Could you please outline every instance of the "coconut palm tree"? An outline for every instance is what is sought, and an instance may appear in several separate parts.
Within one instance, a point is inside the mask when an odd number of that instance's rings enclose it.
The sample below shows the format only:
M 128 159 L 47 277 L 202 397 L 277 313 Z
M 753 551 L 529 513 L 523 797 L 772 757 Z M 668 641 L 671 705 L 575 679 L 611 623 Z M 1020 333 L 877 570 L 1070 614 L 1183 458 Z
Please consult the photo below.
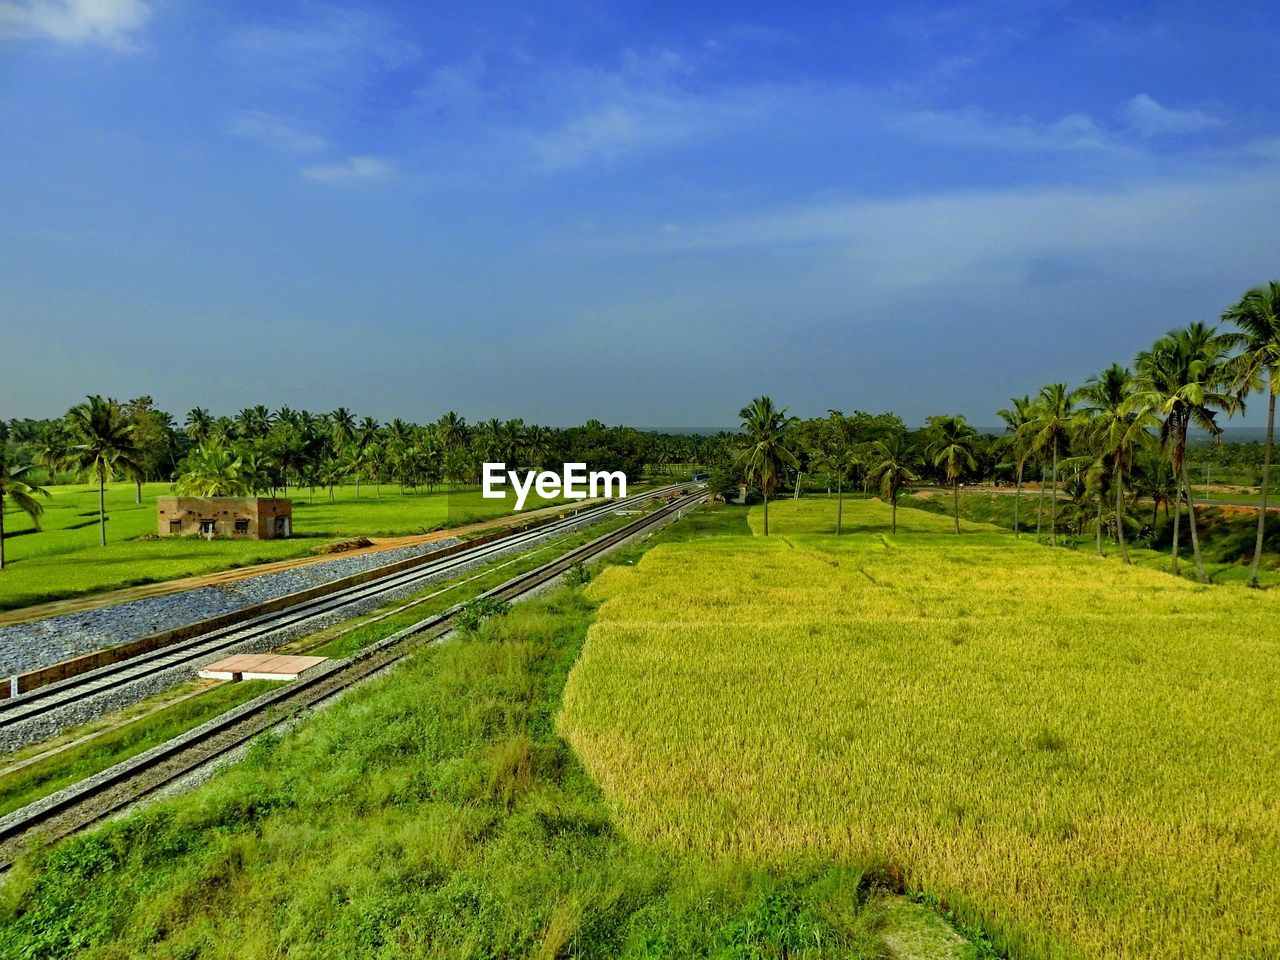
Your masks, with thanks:
M 331 434 L 336 448 L 340 449 L 344 448 L 354 440 L 356 433 L 356 419 L 346 407 L 338 407 L 330 414 Z
M 534 424 L 529 427 L 525 434 L 526 456 L 530 468 L 537 469 L 542 469 L 551 456 L 553 440 L 552 432 L 549 428 Z
M 1258 588 L 1258 574 L 1264 542 L 1270 467 L 1273 453 L 1276 399 L 1280 386 L 1280 283 L 1274 281 L 1266 286 L 1253 288 L 1223 314 L 1223 320 L 1232 323 L 1239 331 L 1225 334 L 1228 343 L 1242 351 L 1230 363 L 1229 373 L 1241 395 L 1260 389 L 1266 389 L 1268 403 L 1267 423 L 1260 483 L 1260 500 L 1254 554 L 1250 569 L 1249 587 Z
M 978 435 L 963 416 L 941 416 L 930 418 L 928 430 L 930 437 L 928 453 L 933 466 L 943 468 L 947 481 L 952 486 L 955 533 L 960 534 L 958 510 L 958 484 L 966 471 L 976 469 L 977 463 L 974 453 Z
M 34 460 L 48 473 L 48 483 L 57 483 L 57 471 L 66 467 L 73 442 L 70 432 L 65 420 L 55 420 L 48 423 L 41 432 L 34 451 Z
M 868 474 L 878 480 L 882 494 L 891 503 L 891 532 L 896 535 L 896 512 L 898 496 L 901 488 L 920 479 L 917 472 L 918 458 L 914 448 L 903 433 L 895 433 L 885 439 L 878 440 L 873 444 L 871 460 L 873 464 Z
M 1014 524 L 1015 538 L 1020 538 L 1020 495 L 1026 461 L 1032 449 L 1026 431 L 1026 426 L 1032 418 L 1032 402 L 1029 396 L 1011 398 L 1012 407 L 999 410 L 998 414 L 1005 423 L 1008 432 L 1002 442 L 1014 457 L 1016 466 L 1016 474 L 1014 512 Z
M 438 419 L 440 441 L 447 452 L 451 452 L 466 444 L 468 431 L 465 419 L 453 411 L 448 411 Z
M 748 446 L 737 459 L 736 467 L 742 470 L 746 481 L 759 483 L 763 495 L 764 507 L 763 533 L 766 537 L 769 532 L 769 498 L 787 466 L 798 467 L 798 461 L 790 446 L 788 430 L 792 421 L 786 415 L 786 409 L 779 410 L 769 396 L 759 396 L 740 411 L 742 428 L 747 435 Z
M 366 468 L 370 473 L 375 485 L 375 495 L 377 499 L 381 499 L 380 488 L 382 478 L 388 459 L 387 443 L 378 439 L 374 439 L 365 445 L 363 452 L 363 458 Z
M 185 431 L 189 439 L 198 444 L 209 440 L 214 420 L 208 409 L 200 407 L 195 407 L 188 412 L 185 419 Z
M 31 468 L 29 466 L 11 467 L 4 458 L 3 444 L 0 440 L 0 570 L 4 569 L 5 561 L 4 538 L 4 508 L 10 504 L 20 511 L 27 514 L 37 529 L 39 529 L 39 520 L 44 508 L 35 497 L 50 497 L 48 491 L 24 478 Z
M 1117 536 L 1124 562 L 1131 563 L 1124 536 L 1124 500 L 1125 472 L 1131 468 L 1136 451 L 1149 439 L 1148 428 L 1156 422 L 1147 409 L 1135 408 L 1131 403 L 1136 388 L 1132 372 L 1119 364 L 1113 364 L 1100 374 L 1090 378 L 1077 392 L 1076 397 L 1081 404 L 1078 414 L 1085 444 L 1095 451 L 1100 470 L 1110 470 L 1110 481 L 1114 487 Z M 1100 478 L 1097 482 L 1100 499 L 1105 481 Z M 1099 515 L 1101 519 L 1102 503 L 1099 499 Z M 1097 552 L 1101 553 L 1100 532 Z
M 69 453 L 69 462 L 79 471 L 97 480 L 99 492 L 99 511 L 100 545 L 106 547 L 105 486 L 108 479 L 120 473 L 131 478 L 142 474 L 143 469 L 138 460 L 138 452 L 132 440 L 133 427 L 116 401 L 94 395 L 87 398 L 87 402 L 72 408 L 67 415 L 67 420 L 74 443 Z
M 180 474 L 174 486 L 175 492 L 182 496 L 205 497 L 219 497 L 244 496 L 250 492 L 250 479 L 245 476 L 243 459 L 235 452 L 218 444 L 208 443 L 200 445 L 190 452 L 180 466 Z
M 1031 437 L 1031 447 L 1035 452 L 1051 452 L 1050 493 L 1051 544 L 1057 546 L 1057 524 L 1058 460 L 1070 432 L 1073 401 L 1071 392 L 1065 383 L 1054 383 L 1043 387 L 1039 393 L 1032 418 L 1027 425 L 1027 430 Z
M 1135 363 L 1137 387 L 1130 403 L 1161 418 L 1159 436 L 1162 447 L 1170 452 L 1174 478 L 1187 502 L 1190 531 L 1197 576 L 1201 583 L 1208 583 L 1199 546 L 1194 502 L 1186 469 L 1186 447 L 1189 428 L 1194 424 L 1216 439 L 1222 432 L 1215 419 L 1218 412 L 1232 413 L 1243 407 L 1239 396 L 1231 392 L 1226 364 L 1231 342 L 1213 327 L 1197 322 L 1169 333 L 1156 342 L 1151 349 L 1140 353 Z M 1178 558 L 1180 509 L 1175 509 L 1171 572 L 1178 574 Z

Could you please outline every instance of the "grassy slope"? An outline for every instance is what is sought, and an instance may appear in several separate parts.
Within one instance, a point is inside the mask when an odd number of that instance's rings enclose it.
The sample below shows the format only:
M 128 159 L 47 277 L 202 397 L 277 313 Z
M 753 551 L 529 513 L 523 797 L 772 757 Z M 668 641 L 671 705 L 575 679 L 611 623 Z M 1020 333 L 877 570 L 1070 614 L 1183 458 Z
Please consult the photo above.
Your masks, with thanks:
M 1198 527 L 1208 576 L 1215 583 L 1246 583 L 1255 542 L 1257 514 L 1250 508 L 1197 506 Z M 1011 495 L 971 491 L 960 494 L 960 517 L 1013 530 L 1014 499 Z M 1172 538 L 1172 521 L 1160 512 L 1153 538 L 1130 542 L 1131 557 L 1137 564 L 1157 569 L 1169 569 Z M 1280 516 L 1273 514 L 1269 520 L 1260 580 L 1266 585 L 1280 584 Z M 927 496 L 904 495 L 899 506 L 948 515 L 952 507 L 951 498 L 940 493 Z M 1036 523 L 1036 495 L 1024 492 L 1018 523 L 1026 534 L 1034 534 Z M 1181 535 L 1180 557 L 1186 561 L 1180 572 L 1187 577 L 1195 576 L 1186 517 L 1184 512 Z M 1094 538 L 1092 531 L 1073 539 L 1064 537 L 1072 546 L 1084 551 L 1094 551 Z M 1150 524 L 1152 513 L 1150 505 L 1139 505 L 1131 514 L 1143 524 Z M 1112 557 L 1120 555 L 1119 545 L 1104 539 L 1104 552 Z M 1046 511 L 1041 538 L 1048 541 L 1048 515 Z
M 871 879 L 857 869 L 814 864 L 783 872 L 684 861 L 630 842 L 613 829 L 607 806 L 552 727 L 563 683 L 595 611 L 579 592 L 561 591 L 485 625 L 479 637 L 433 649 L 280 738 L 261 741 L 246 762 L 224 771 L 205 787 L 74 839 L 18 867 L 0 891 L 0 955 L 35 957 L 357 957 L 882 957 L 881 938 L 901 907 L 882 908 Z M 916 922 L 907 933 L 934 935 L 915 956 L 972 956 L 951 934 Z
M 223 684 L 98 736 L 90 741 L 14 771 L 0 774 L 0 815 L 8 813 L 117 763 L 121 762 L 200 724 L 270 689 L 273 685 L 267 681 L 253 681 L 245 683 Z
M 108 547 L 98 546 L 97 492 L 83 485 L 53 487 L 37 533 L 24 513 L 6 511 L 6 568 L 0 572 L 0 609 L 9 609 L 60 598 L 141 583 L 155 582 L 309 554 L 319 542 L 352 536 L 407 535 L 503 515 L 511 510 L 504 500 L 483 500 L 478 489 L 401 494 L 396 487 L 384 486 L 379 500 L 370 485 L 363 485 L 358 499 L 354 487 L 337 488 L 334 504 L 321 489 L 308 504 L 306 491 L 293 491 L 295 538 L 271 541 L 206 540 L 196 537 L 139 540 L 156 532 L 155 497 L 172 494 L 168 483 L 144 484 L 142 504 L 135 504 L 133 485 L 115 484 L 107 493 Z M 526 509 L 545 503 L 531 492 Z
M 1280 630 L 1275 597 L 1233 586 L 1204 588 L 1152 571 L 1014 540 L 1006 533 L 941 534 L 947 519 L 903 509 L 898 538 L 884 537 L 888 508 L 874 503 L 846 505 L 846 521 L 863 531 L 841 539 L 787 531 L 824 529 L 832 517 L 828 503 L 810 500 L 771 509 L 771 538 L 728 537 L 655 549 L 633 570 L 612 569 L 591 588 L 604 605 L 566 691 L 562 727 L 629 830 L 662 845 L 752 864 L 788 863 L 820 851 L 857 864 L 880 858 L 908 887 L 938 895 L 1020 957 L 1272 957 L 1280 955 L 1280 750 L 1272 734 L 1280 723 Z
M 130 757 L 155 744 L 175 736 L 275 686 L 273 682 L 259 681 L 219 685 L 162 709 L 158 709 L 84 743 L 11 772 L 0 771 L 0 816 Z M 451 581 L 434 584 L 414 597 L 397 600 L 362 617 L 330 627 L 315 636 L 299 639 L 288 646 L 287 651 L 337 658 L 346 657 L 404 627 L 441 612 L 559 556 L 578 545 L 629 522 L 629 515 L 606 519 L 579 533 L 563 536 L 511 558 L 497 560 Z M 70 742 L 113 722 L 110 716 L 84 728 L 66 732 L 56 742 Z M 153 710 L 167 694 L 123 710 L 113 721 L 119 723 L 142 710 Z M 13 757 L 18 760 L 46 749 L 34 744 Z M 393 613 L 411 599 L 416 605 Z

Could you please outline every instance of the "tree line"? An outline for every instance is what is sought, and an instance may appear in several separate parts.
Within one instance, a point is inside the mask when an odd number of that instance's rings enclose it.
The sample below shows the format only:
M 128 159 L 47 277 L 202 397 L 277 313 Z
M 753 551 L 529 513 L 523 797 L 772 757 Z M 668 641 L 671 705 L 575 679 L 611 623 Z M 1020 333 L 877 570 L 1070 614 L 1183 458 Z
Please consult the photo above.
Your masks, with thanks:
M 1251 395 L 1261 392 L 1267 399 L 1267 421 L 1259 474 L 1260 500 L 1249 584 L 1257 588 L 1267 517 L 1269 474 L 1273 454 L 1276 395 L 1280 387 L 1280 282 L 1251 289 L 1221 314 L 1222 327 L 1198 322 L 1168 332 L 1126 366 L 1116 362 L 1075 389 L 1064 383 L 1047 384 L 1032 394 L 1014 398 L 999 414 L 1006 428 L 1002 436 L 981 435 L 961 416 L 930 416 L 922 429 L 909 432 L 896 416 L 831 413 L 828 418 L 802 421 L 789 416 L 767 396 L 757 398 L 740 412 L 745 439 L 728 469 L 717 474 L 722 481 L 746 478 L 764 499 L 764 533 L 768 534 L 768 503 L 780 485 L 810 469 L 832 478 L 839 496 L 851 476 L 876 485 L 891 506 L 894 532 L 899 491 L 924 479 L 943 483 L 951 489 L 955 532 L 959 533 L 959 488 L 964 481 L 996 478 L 1011 467 L 1014 485 L 1014 529 L 1020 537 L 1023 480 L 1038 473 L 1037 536 L 1047 515 L 1049 543 L 1058 545 L 1061 489 L 1076 507 L 1076 528 L 1093 527 L 1098 555 L 1103 555 L 1103 533 L 1119 544 L 1124 563 L 1130 563 L 1127 540 L 1139 523 L 1132 507 L 1138 497 L 1173 513 L 1172 572 L 1178 574 L 1184 506 L 1197 579 L 1207 583 L 1188 468 L 1193 428 L 1220 445 L 1223 419 L 1242 414 Z
M 505 462 L 510 469 L 542 469 L 556 463 L 583 461 L 600 470 L 622 471 L 633 481 L 647 468 L 665 472 L 677 465 L 703 463 L 715 438 L 643 431 L 593 420 L 570 428 L 552 428 L 515 419 L 491 419 L 473 424 L 452 410 L 424 425 L 396 418 L 385 424 L 342 407 L 326 413 L 254 405 L 232 416 L 215 416 L 201 406 L 188 411 L 181 426 L 147 396 L 124 402 L 92 395 L 58 419 L 0 421 L 0 502 L 28 514 L 38 524 L 46 486 L 69 474 L 94 483 L 98 490 L 100 543 L 106 544 L 105 488 L 112 479 L 134 482 L 136 502 L 141 502 L 143 481 L 169 481 L 178 495 L 205 497 L 289 494 L 291 488 L 325 489 L 332 501 L 336 486 L 354 483 L 357 495 L 382 496 L 384 485 L 394 484 L 404 491 L 478 483 L 483 462 Z M 3 516 L 0 512 L 0 563 L 3 567 Z

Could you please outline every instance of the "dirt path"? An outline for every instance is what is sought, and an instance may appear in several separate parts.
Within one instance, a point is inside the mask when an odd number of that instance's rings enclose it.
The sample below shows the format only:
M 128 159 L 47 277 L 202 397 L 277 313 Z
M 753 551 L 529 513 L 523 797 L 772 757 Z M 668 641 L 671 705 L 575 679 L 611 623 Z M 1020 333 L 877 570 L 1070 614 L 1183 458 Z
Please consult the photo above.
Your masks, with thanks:
M 526 522 L 530 519 L 582 508 L 599 501 L 586 500 L 572 507 L 562 504 L 522 512 L 472 524 L 416 535 L 379 538 L 371 538 L 373 546 L 334 554 L 311 555 L 151 584 L 146 584 L 29 606 L 0 613 L 0 627 L 50 617 L 76 613 L 145 598 L 160 596 L 203 587 L 224 585 L 252 577 L 336 559 L 425 544 L 472 533 L 478 533 Z

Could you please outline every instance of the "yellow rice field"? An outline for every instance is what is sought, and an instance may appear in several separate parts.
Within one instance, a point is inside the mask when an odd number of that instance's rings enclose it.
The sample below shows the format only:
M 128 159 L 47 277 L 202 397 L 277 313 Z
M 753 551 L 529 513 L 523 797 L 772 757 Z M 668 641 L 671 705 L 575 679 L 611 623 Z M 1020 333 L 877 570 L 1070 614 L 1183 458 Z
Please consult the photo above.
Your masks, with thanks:
M 909 888 L 941 896 L 1016 958 L 1280 958 L 1280 597 L 1233 587 L 1204 588 L 1160 573 L 988 533 L 949 534 L 949 520 L 904 509 L 898 538 L 886 536 L 888 508 L 876 503 L 845 503 L 847 538 L 787 532 L 821 528 L 832 507 L 819 500 L 771 506 L 771 537 L 726 536 L 657 546 L 636 567 L 611 569 L 591 586 L 604 603 L 567 688 L 560 725 L 630 832 L 642 839 L 717 856 L 778 864 L 815 855 L 882 865 Z

